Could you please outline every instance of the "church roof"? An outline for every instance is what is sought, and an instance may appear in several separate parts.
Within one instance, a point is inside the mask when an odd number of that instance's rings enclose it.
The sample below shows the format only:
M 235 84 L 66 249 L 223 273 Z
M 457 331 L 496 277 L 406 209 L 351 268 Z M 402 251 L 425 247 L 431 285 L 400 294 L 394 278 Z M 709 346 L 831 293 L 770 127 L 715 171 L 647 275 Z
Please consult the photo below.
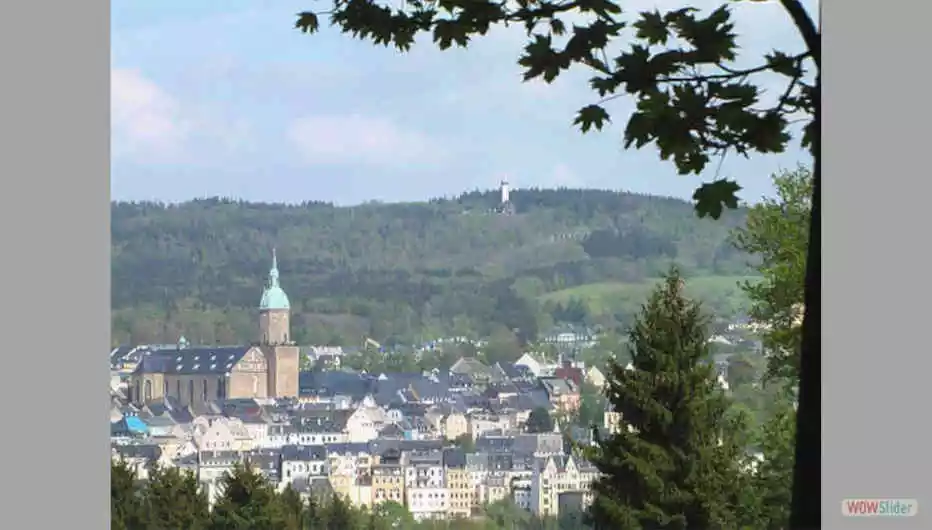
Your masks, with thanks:
M 177 347 L 169 349 L 151 350 L 145 355 L 137 366 L 136 373 L 193 374 L 221 374 L 229 372 L 237 362 L 239 362 L 252 347 L 248 346 L 216 347 L 199 347 L 181 348 Z
M 272 267 L 269 272 L 268 281 L 267 285 L 262 294 L 259 306 L 260 310 L 285 310 L 290 309 L 290 303 L 286 294 L 279 284 L 279 273 L 277 265 L 277 257 L 273 248 L 273 258 Z

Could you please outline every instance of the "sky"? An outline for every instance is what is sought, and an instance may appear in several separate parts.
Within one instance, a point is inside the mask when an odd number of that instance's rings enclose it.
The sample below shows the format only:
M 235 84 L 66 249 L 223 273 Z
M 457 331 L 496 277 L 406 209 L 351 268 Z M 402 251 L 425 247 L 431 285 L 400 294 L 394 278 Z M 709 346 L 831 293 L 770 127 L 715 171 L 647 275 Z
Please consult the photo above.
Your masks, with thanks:
M 600 133 L 583 135 L 571 125 L 576 110 L 597 98 L 586 84 L 586 71 L 573 72 L 551 85 L 523 81 L 516 61 L 526 40 L 520 29 L 498 29 L 465 50 L 438 51 L 426 40 L 406 54 L 353 39 L 325 25 L 320 33 L 309 37 L 294 29 L 295 13 L 327 7 L 324 0 L 175 0 L 164 2 L 125 0 L 111 3 L 111 192 L 113 200 L 155 200 L 169 202 L 216 196 L 271 202 L 327 201 L 345 205 L 371 201 L 413 201 L 493 188 L 504 178 L 515 187 L 589 187 L 688 198 L 701 182 L 718 176 L 735 179 L 744 187 L 741 198 L 752 202 L 772 193 L 769 175 L 782 168 L 791 168 L 807 158 L 795 145 L 784 155 L 726 158 L 701 177 L 677 175 L 671 163 L 659 161 L 656 149 L 624 150 L 620 141 L 628 103 L 621 100 L 609 107 L 617 122 Z M 735 4 L 738 40 L 749 57 L 760 57 L 769 50 L 802 51 L 802 40 L 778 4 L 740 2 Z M 631 0 L 630 10 L 683 6 L 682 0 Z M 714 5 L 715 0 L 696 0 L 695 5 Z

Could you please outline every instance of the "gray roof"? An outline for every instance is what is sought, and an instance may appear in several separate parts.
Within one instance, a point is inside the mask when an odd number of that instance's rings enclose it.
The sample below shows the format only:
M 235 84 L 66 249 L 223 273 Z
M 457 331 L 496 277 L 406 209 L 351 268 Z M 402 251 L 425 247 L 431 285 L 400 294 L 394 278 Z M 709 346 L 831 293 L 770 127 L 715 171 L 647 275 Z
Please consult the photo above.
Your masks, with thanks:
M 309 411 L 305 410 L 297 413 L 291 423 L 299 433 L 337 433 L 345 430 L 347 422 L 352 415 L 354 411 L 350 410 L 315 410 Z
M 369 443 L 343 443 L 341 444 L 330 444 L 326 445 L 326 450 L 328 454 L 343 455 L 355 455 L 363 453 L 368 454 L 369 452 Z
M 199 461 L 199 465 L 206 467 L 223 467 L 230 466 L 243 461 L 243 453 L 235 451 L 211 451 L 202 451 L 198 453 Z
M 222 374 L 227 373 L 253 348 L 250 346 L 236 346 L 232 347 L 192 347 L 158 350 L 153 350 L 144 355 L 136 369 L 136 373 L 196 374 Z
M 494 453 L 509 453 L 513 451 L 515 443 L 515 439 L 513 437 L 505 436 L 486 436 L 484 435 L 477 438 L 475 445 L 477 452 Z
M 465 468 L 467 463 L 467 454 L 461 449 L 455 448 L 453 449 L 446 449 L 443 453 L 443 460 L 445 468 Z
M 287 445 L 281 448 L 282 461 L 322 461 L 327 459 L 327 452 L 326 447 L 321 445 L 313 446 Z
M 119 455 L 126 459 L 135 458 L 144 459 L 150 461 L 156 461 L 161 455 L 162 451 L 160 446 L 155 444 L 131 444 L 127 445 L 122 445 L 114 446 Z
M 270 449 L 262 449 L 245 453 L 245 460 L 254 468 L 269 476 L 279 476 L 281 463 L 282 454 L 280 450 Z

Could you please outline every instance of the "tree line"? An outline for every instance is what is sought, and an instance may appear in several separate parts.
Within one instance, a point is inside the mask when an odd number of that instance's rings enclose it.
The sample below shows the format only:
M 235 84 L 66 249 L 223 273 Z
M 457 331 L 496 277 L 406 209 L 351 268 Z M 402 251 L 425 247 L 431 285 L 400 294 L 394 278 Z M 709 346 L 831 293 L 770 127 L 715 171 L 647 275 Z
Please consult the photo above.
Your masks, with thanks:
M 522 340 L 535 338 L 540 329 L 561 322 L 613 325 L 633 315 L 610 315 L 601 322 L 592 314 L 539 300 L 546 293 L 596 282 L 638 282 L 661 275 L 673 260 L 692 275 L 747 273 L 748 256 L 728 243 L 728 231 L 743 222 L 744 210 L 721 222 L 695 221 L 686 201 L 601 190 L 530 190 L 512 192 L 516 215 L 492 215 L 498 194 L 491 192 L 469 192 L 457 198 L 405 204 L 366 204 L 345 208 L 319 202 L 290 205 L 211 199 L 175 204 L 112 202 L 112 326 L 114 343 L 172 342 L 182 334 L 195 342 L 233 344 L 254 340 L 254 309 L 269 268 L 271 249 L 277 247 L 283 284 L 292 301 L 295 338 L 318 343 L 357 344 L 369 335 L 386 344 L 453 334 L 490 336 L 498 325 L 519 330 Z
M 406 507 L 393 501 L 382 503 L 370 509 L 356 506 L 330 491 L 313 491 L 303 496 L 289 485 L 279 492 L 250 464 L 238 464 L 220 481 L 221 492 L 211 510 L 206 493 L 200 489 L 193 473 L 168 467 L 152 466 L 144 479 L 140 479 L 133 466 L 118 458 L 111 463 L 111 527 L 115 530 L 164 530 L 168 529 L 205 530 L 584 530 L 586 526 L 581 514 L 569 514 L 559 518 L 533 516 L 508 501 L 501 501 L 484 507 L 478 517 L 447 520 L 416 521 Z

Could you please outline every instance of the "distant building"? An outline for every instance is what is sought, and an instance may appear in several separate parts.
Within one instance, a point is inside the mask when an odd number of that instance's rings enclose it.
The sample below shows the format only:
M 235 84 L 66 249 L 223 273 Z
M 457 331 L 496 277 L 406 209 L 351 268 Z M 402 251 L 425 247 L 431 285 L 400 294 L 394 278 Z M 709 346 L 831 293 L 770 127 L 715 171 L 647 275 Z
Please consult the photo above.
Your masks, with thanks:
M 206 406 L 208 402 L 235 398 L 298 397 L 299 350 L 290 339 L 290 305 L 287 295 L 280 286 L 276 255 L 274 251 L 267 285 L 262 294 L 259 306 L 259 339 L 255 345 L 226 347 L 190 346 L 182 336 L 177 345 L 151 347 L 141 352 L 140 359 L 135 363 L 128 390 L 130 401 L 140 406 L 171 397 L 185 406 Z

